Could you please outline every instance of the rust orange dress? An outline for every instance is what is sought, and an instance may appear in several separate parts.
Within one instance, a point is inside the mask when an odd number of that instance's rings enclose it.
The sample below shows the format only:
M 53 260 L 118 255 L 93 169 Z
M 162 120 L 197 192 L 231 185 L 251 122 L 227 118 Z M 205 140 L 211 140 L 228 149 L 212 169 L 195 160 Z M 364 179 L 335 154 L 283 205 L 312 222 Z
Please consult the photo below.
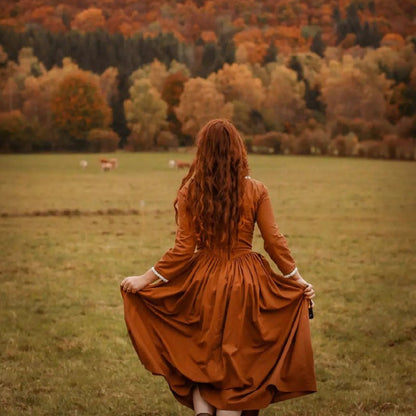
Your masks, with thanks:
M 187 186 L 181 189 L 178 198 L 178 225 L 174 247 L 165 253 L 153 269 L 163 281 L 133 294 L 122 291 L 126 325 L 135 350 L 144 366 L 154 374 L 164 376 L 173 394 L 179 402 L 193 409 L 192 390 L 197 383 L 204 399 L 218 409 L 243 410 L 245 415 L 255 415 L 268 404 L 316 392 L 316 385 L 308 315 L 308 302 L 303 295 L 303 287 L 294 280 L 282 277 L 292 273 L 296 266 L 283 236 L 276 225 L 267 188 L 260 182 L 248 177 L 245 191 L 244 208 L 240 224 L 238 241 L 229 255 L 228 250 L 198 248 L 190 219 L 185 208 Z M 251 244 L 256 221 L 264 240 L 264 247 L 283 275 L 276 274 L 262 255 L 253 251 Z

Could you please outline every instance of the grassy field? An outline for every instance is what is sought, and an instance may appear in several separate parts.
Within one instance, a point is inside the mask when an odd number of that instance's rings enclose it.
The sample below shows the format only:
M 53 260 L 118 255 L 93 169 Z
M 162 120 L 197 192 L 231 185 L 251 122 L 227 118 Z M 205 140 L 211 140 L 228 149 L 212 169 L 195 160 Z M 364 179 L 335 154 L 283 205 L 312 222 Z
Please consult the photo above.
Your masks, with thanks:
M 0 250 L 0 415 L 192 415 L 191 411 L 176 403 L 163 379 L 150 375 L 139 363 L 125 331 L 119 283 L 124 276 L 141 273 L 154 263 L 173 242 L 175 229 L 172 203 L 183 172 L 168 169 L 169 154 L 139 154 L 119 153 L 119 170 L 100 172 L 97 155 L 0 155 L 0 225 L 1 229 Z M 285 233 L 303 276 L 314 284 L 317 292 L 315 319 L 311 322 L 319 392 L 311 396 L 271 406 L 262 412 L 263 416 L 316 415 L 416 415 L 415 393 L 416 377 L 416 163 L 332 158 L 251 156 L 252 176 L 268 184 L 280 228 Z M 257 231 L 254 247 L 262 252 L 262 244 Z M 78 166 L 82 158 L 90 162 L 84 171 Z

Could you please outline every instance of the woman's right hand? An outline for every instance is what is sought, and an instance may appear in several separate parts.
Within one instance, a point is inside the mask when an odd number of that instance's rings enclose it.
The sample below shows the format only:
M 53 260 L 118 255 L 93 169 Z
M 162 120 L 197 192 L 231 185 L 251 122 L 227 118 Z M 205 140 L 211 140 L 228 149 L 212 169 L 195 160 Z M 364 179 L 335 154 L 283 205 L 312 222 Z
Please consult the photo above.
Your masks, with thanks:
M 315 291 L 313 288 L 312 284 L 311 284 L 304 280 L 298 271 L 297 271 L 293 278 L 295 280 L 301 284 L 305 286 L 304 291 L 304 295 L 307 299 L 312 300 L 316 295 Z
M 142 274 L 139 276 L 130 276 L 125 278 L 121 283 L 121 287 L 125 292 L 130 293 L 136 293 L 148 285 L 148 283 Z
M 138 292 L 156 280 L 157 278 L 151 269 L 142 275 L 138 276 L 131 276 L 127 277 L 122 281 L 120 285 L 123 290 L 128 293 L 136 293 Z

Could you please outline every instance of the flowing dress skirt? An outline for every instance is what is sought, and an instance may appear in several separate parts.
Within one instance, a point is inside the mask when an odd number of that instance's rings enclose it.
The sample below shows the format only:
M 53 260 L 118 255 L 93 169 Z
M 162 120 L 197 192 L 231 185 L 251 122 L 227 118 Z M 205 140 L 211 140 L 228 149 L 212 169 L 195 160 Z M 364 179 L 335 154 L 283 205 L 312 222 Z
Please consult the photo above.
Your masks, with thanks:
M 245 415 L 254 415 L 272 403 L 316 392 L 316 385 L 308 315 L 308 302 L 303 295 L 303 287 L 295 281 L 275 273 L 263 256 L 250 250 L 238 254 L 229 259 L 202 251 L 196 253 L 186 269 L 172 281 L 149 286 L 136 294 L 123 292 L 125 319 L 130 337 L 141 362 L 153 374 L 164 376 L 173 394 L 179 402 L 193 409 L 192 390 L 197 383 L 203 398 L 217 409 L 243 410 Z

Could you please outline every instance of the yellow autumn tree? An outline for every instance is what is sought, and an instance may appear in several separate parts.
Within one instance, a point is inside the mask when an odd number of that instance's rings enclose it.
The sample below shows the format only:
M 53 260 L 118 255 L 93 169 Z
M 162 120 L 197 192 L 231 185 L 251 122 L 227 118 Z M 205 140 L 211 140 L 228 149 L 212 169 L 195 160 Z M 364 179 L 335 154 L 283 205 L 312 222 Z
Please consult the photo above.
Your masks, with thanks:
M 263 104 L 265 97 L 265 90 L 260 79 L 253 76 L 253 74 L 250 70 L 247 65 L 233 63 L 232 65 L 226 64 L 217 73 L 213 73 L 208 79 L 216 85 L 217 90 L 223 94 L 227 102 L 233 102 L 233 113 L 232 120 L 240 130 L 246 133 L 253 133 L 257 132 L 259 126 L 255 119 Z M 263 128 L 260 125 L 260 130 Z
M 217 90 L 214 83 L 209 80 L 198 77 L 188 80 L 184 86 L 184 90 L 181 96 L 179 105 L 176 109 L 176 113 L 177 117 L 182 124 L 182 130 L 184 134 L 188 134 L 194 137 L 201 127 L 210 120 L 216 118 L 231 118 L 233 113 L 233 103 L 226 103 L 224 95 Z
M 268 86 L 263 110 L 264 117 L 270 127 L 275 130 L 292 130 L 299 122 L 303 121 L 307 118 L 306 111 L 306 107 L 304 99 L 305 86 L 302 81 L 298 81 L 296 72 L 282 65 L 277 65 L 271 73 L 270 85 Z
M 156 88 L 151 83 L 149 79 L 136 79 L 133 85 L 130 89 L 130 98 L 124 102 L 125 114 L 128 126 L 131 130 L 131 134 L 128 139 L 128 146 L 133 150 L 143 150 L 151 148 L 157 145 L 157 137 L 161 130 L 167 125 L 166 121 L 167 111 L 167 105 Z
M 349 120 L 358 119 L 362 119 L 368 121 L 376 121 L 384 118 L 387 106 L 388 98 L 390 91 L 391 82 L 386 79 L 385 75 L 380 73 L 376 67 L 372 70 L 369 66 L 363 67 L 362 61 L 349 56 L 345 56 L 342 63 L 334 61 L 322 67 L 321 73 L 322 99 L 326 106 L 326 113 L 329 120 L 336 120 L 341 118 Z
M 265 94 L 260 78 L 255 78 L 250 70 L 246 65 L 233 63 L 232 65 L 226 64 L 217 73 L 213 73 L 208 79 L 214 83 L 218 91 L 222 93 L 227 101 L 241 100 L 247 103 L 249 107 L 256 109 L 260 108 L 264 100 Z

